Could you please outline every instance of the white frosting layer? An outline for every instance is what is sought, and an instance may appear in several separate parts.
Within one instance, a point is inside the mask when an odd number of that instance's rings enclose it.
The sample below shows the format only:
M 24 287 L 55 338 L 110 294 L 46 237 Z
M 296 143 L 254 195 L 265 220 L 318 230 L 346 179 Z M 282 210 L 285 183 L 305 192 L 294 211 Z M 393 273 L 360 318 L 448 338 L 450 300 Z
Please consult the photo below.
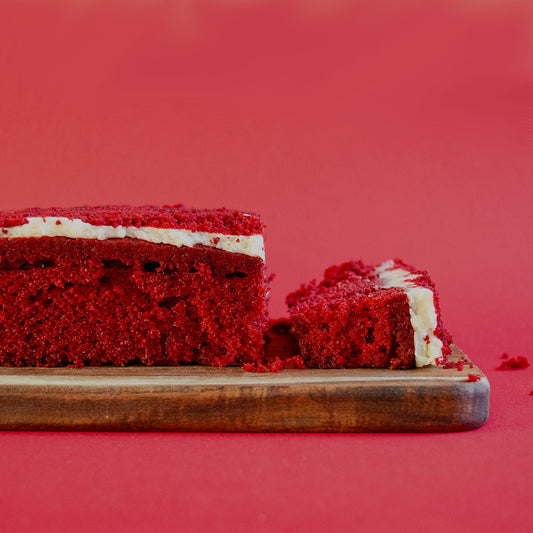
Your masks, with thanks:
M 260 257 L 264 262 L 265 256 L 263 235 L 229 235 L 205 232 L 196 232 L 184 229 L 148 227 L 92 225 L 79 219 L 71 219 L 64 217 L 28 217 L 25 224 L 9 228 L 4 228 L 0 234 L 0 238 L 57 237 L 92 239 L 100 240 L 129 237 L 155 243 L 167 244 L 179 247 L 183 246 L 192 247 L 196 245 L 202 245 L 234 253 L 238 253 L 254 257 Z
M 434 303 L 434 296 L 432 290 L 416 285 L 417 275 L 400 268 L 395 268 L 393 261 L 386 261 L 376 269 L 379 279 L 379 286 L 383 288 L 390 288 L 394 287 L 403 289 L 407 296 L 409 304 L 411 323 L 414 331 L 415 363 L 418 368 L 431 364 L 436 365 L 436 359 L 442 356 L 443 342 L 433 334 L 437 326 L 437 315 Z

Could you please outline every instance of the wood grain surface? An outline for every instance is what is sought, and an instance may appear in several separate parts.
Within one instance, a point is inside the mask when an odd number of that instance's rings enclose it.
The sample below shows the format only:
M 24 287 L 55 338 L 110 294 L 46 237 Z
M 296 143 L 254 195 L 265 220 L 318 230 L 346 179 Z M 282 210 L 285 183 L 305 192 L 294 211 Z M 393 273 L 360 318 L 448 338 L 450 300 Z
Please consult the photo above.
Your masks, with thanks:
M 239 368 L 220 368 L 193 366 L 169 367 L 90 367 L 81 369 L 59 368 L 0 368 L 0 429 L 25 430 L 173 431 L 276 432 L 435 432 L 468 430 L 481 426 L 488 418 L 489 382 L 478 368 L 465 365 L 464 370 L 429 367 L 409 370 L 367 369 L 341 370 L 308 370 L 286 369 L 279 373 L 248 373 Z M 479 375 L 480 381 L 468 381 L 468 374 Z M 462 353 L 454 347 L 453 358 L 460 358 Z

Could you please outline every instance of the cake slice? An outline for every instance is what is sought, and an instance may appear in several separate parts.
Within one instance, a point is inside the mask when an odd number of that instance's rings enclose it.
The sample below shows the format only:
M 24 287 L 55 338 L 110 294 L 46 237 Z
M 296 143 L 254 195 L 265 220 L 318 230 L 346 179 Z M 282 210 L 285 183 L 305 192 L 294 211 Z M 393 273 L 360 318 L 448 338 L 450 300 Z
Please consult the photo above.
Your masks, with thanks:
M 162 207 L 95 207 L 36 209 L 0 212 L 0 364 L 20 366 L 90 365 L 139 363 L 149 365 L 172 365 L 188 363 L 222 366 L 261 361 L 264 334 L 267 323 L 267 284 L 264 262 L 263 224 L 257 215 L 224 209 L 207 210 L 187 209 L 179 205 Z
M 420 271 L 397 259 L 384 262 L 378 266 L 365 265 L 360 261 L 347 263 L 326 269 L 322 282 L 313 281 L 286 297 L 294 332 L 298 339 L 302 356 L 308 367 L 329 368 L 386 367 L 393 369 L 420 367 L 445 361 L 450 349 L 451 338 L 442 325 L 440 314 L 438 296 L 433 283 L 426 272 Z

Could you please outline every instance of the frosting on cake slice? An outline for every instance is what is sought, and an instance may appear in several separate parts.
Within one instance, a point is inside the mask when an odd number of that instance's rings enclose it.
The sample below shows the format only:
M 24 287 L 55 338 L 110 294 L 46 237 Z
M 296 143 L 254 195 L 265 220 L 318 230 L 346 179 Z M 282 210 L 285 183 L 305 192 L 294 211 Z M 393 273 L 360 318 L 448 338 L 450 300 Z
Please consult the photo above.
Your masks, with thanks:
M 167 244 L 179 247 L 184 246 L 193 247 L 199 245 L 220 249 L 227 252 L 244 254 L 253 257 L 259 257 L 264 261 L 265 257 L 264 246 L 264 240 L 262 235 L 228 235 L 216 232 L 194 231 L 189 229 L 167 228 L 144 226 L 139 227 L 129 226 L 94 225 L 77 218 L 72 219 L 62 216 L 56 216 L 34 217 L 30 216 L 25 223 L 13 227 L 3 228 L 0 237 L 14 238 L 64 237 L 103 240 L 107 239 L 126 238 L 138 239 L 158 244 Z
M 223 208 L 215 209 L 189 209 L 180 204 L 172 206 L 108 206 L 61 208 L 35 208 L 24 210 L 0 212 L 0 237 L 16 238 L 63 237 L 77 239 L 94 239 L 101 240 L 123 238 L 137 239 L 158 244 L 167 244 L 179 247 L 204 246 L 264 259 L 263 223 L 258 215 Z
M 442 358 L 443 343 L 434 333 L 438 325 L 433 290 L 417 284 L 418 279 L 423 274 L 411 272 L 395 264 L 394 260 L 389 260 L 377 267 L 376 272 L 378 276 L 377 286 L 384 289 L 391 288 L 399 288 L 403 290 L 408 298 L 410 319 L 414 335 L 415 363 L 418 368 L 431 364 L 435 365 L 438 359 Z

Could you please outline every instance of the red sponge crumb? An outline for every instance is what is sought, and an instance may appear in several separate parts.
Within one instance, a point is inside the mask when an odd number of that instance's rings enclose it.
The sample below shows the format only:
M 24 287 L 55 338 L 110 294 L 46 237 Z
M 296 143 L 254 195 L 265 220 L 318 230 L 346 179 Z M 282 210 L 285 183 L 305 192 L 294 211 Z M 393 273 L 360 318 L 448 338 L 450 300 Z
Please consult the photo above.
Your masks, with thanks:
M 288 358 L 284 361 L 285 367 L 292 367 L 300 369 L 307 369 L 307 367 L 303 359 L 300 355 L 298 355 Z
M 217 366 L 239 365 L 263 360 L 263 335 L 267 325 L 266 305 L 267 285 L 262 258 L 201 247 L 178 247 L 131 239 L 75 239 L 43 237 L 0 239 L 0 366 L 73 366 L 114 364 L 174 365 L 192 363 Z
M 284 361 L 283 361 L 278 357 L 276 357 L 276 358 L 273 362 L 268 365 L 270 372 L 277 373 L 284 369 L 285 365 Z
M 247 363 L 243 365 L 243 370 L 246 372 L 251 372 L 262 373 L 266 372 L 266 367 L 261 363 L 255 363 L 251 362 L 253 363 Z
M 245 363 L 242 369 L 246 372 L 266 372 L 267 368 L 271 373 L 278 373 L 286 368 L 308 369 L 303 359 L 300 355 L 297 355 L 286 359 L 282 359 L 277 356 L 274 361 L 266 364 L 266 366 L 260 363 Z
M 517 358 L 512 358 L 505 361 L 501 363 L 501 365 L 496 369 L 499 370 L 524 369 L 531 366 L 526 357 L 520 356 L 515 357 Z
M 271 372 L 277 373 L 286 368 L 291 368 L 306 369 L 307 367 L 303 359 L 300 355 L 298 355 L 285 359 L 281 359 L 278 357 L 272 362 L 267 365 Z
M 468 374 L 468 378 L 467 381 L 472 382 L 476 382 L 480 380 L 482 376 L 473 374 Z
M 465 364 L 469 364 L 470 362 L 468 360 L 465 356 L 461 356 L 460 360 L 454 361 L 446 360 L 442 362 L 440 360 L 437 365 L 443 367 L 441 368 L 448 369 L 455 368 L 459 371 L 463 370 Z M 469 365 L 472 369 L 473 365 Z

